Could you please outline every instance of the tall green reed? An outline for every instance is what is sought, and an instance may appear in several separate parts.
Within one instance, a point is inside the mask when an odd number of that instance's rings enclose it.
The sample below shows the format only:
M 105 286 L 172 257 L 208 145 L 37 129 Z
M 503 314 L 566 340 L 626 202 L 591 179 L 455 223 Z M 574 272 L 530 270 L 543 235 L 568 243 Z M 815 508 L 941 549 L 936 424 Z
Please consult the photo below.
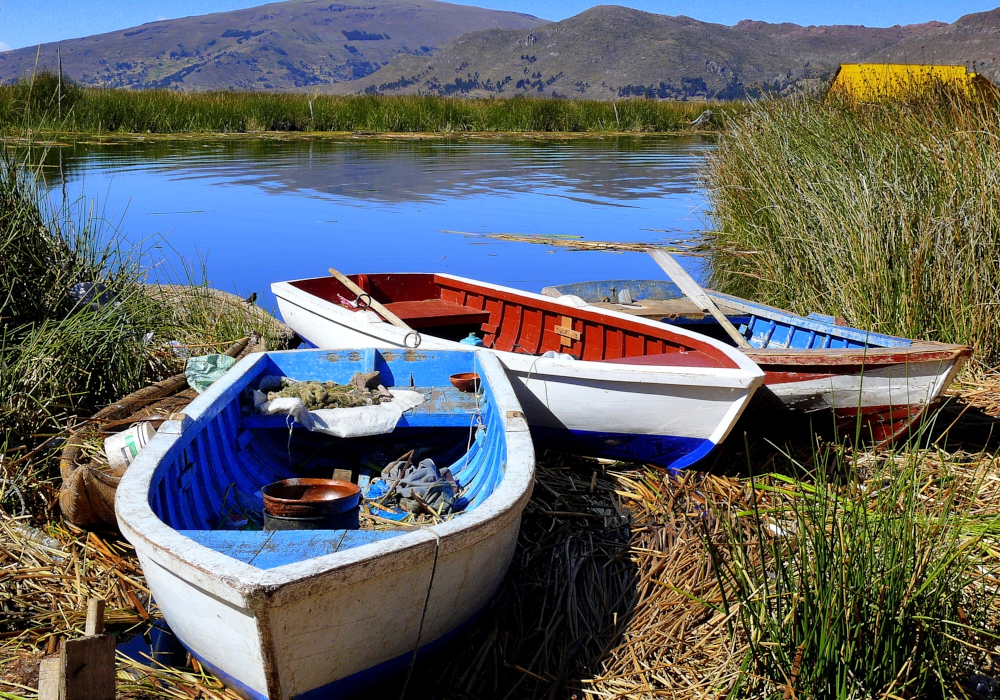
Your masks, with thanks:
M 9 449 L 36 444 L 71 414 L 80 414 L 138 388 L 157 366 L 150 344 L 151 331 L 170 325 L 169 311 L 151 301 L 143 285 L 144 274 L 131 250 L 124 247 L 118 234 L 83 204 L 52 206 L 39 180 L 6 150 L 0 153 L 0 289 L 5 290 L 0 302 L 0 430 Z M 101 292 L 89 300 L 78 301 L 70 294 L 72 286 L 81 282 L 100 286 Z
M 721 290 L 804 313 L 819 311 L 845 317 L 851 324 L 881 332 L 973 345 L 980 359 L 992 365 L 1000 362 L 1000 153 L 1000 108 L 995 98 L 971 98 L 940 89 L 913 101 L 858 104 L 832 99 L 778 99 L 755 102 L 730 118 L 716 154 L 709 158 L 705 174 L 714 229 L 707 237 L 714 250 L 712 284 Z
M 998 645 L 994 629 L 997 571 L 984 568 L 983 548 L 995 534 L 997 502 L 991 503 L 990 515 L 982 515 L 983 473 L 957 475 L 948 469 L 949 457 L 913 447 L 860 461 L 839 446 L 817 446 L 810 471 L 793 462 L 802 479 L 773 475 L 751 478 L 752 504 L 748 510 L 721 509 L 723 542 L 708 542 L 735 637 L 746 647 L 739 673 L 728 697 L 882 698 L 962 696 L 959 684 L 973 671 L 990 665 L 989 651 Z M 847 483 L 837 483 L 830 474 L 848 475 Z
M 183 360 L 174 352 L 170 341 L 195 344 L 198 353 L 220 352 L 252 332 L 271 337 L 274 331 L 264 314 L 244 303 L 219 303 L 188 267 L 174 275 L 167 259 L 150 246 L 132 244 L 86 200 L 53 204 L 39 172 L 28 164 L 39 160 L 0 145 L 0 453 L 0 479 L 11 476 L 6 465 L 17 464 L 33 469 L 38 466 L 22 459 L 74 420 L 87 417 L 109 403 L 182 368 Z M 166 294 L 148 282 L 186 283 L 184 294 Z M 91 285 L 96 291 L 87 298 L 72 295 L 74 285 Z
M 709 106 L 718 115 L 717 123 L 739 106 L 635 99 L 616 102 L 517 97 L 506 99 L 469 99 L 428 96 L 392 96 L 370 95 L 337 96 L 275 93 L 227 92 L 187 93 L 165 90 L 128 90 L 72 87 L 70 98 L 65 97 L 61 119 L 52 96 L 53 82 L 47 75 L 0 88 L 0 128 L 10 133 L 26 125 L 36 131 L 99 133 L 248 133 L 264 131 L 484 132 L 504 131 L 573 132 L 663 132 L 683 130 Z

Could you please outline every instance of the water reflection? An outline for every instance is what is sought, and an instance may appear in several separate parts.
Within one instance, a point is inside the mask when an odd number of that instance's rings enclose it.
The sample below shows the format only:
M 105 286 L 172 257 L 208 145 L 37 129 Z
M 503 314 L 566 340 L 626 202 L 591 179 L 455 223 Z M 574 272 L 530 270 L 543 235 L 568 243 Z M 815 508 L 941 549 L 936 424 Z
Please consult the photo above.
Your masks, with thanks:
M 703 198 L 697 186 L 696 170 L 713 145 L 705 140 L 617 137 L 562 140 L 436 139 L 360 139 L 173 141 L 115 144 L 79 143 L 47 153 L 47 181 L 54 195 L 97 197 L 109 218 L 122 218 L 122 228 L 136 241 L 161 232 L 185 258 L 205 254 L 214 285 L 239 292 L 264 291 L 271 281 L 321 274 L 332 264 L 347 271 L 447 271 L 536 291 L 546 284 L 599 277 L 658 276 L 657 269 L 640 254 L 560 253 L 542 247 L 452 236 L 444 231 L 486 231 L 570 235 L 602 240 L 659 240 L 669 236 L 662 231 L 700 229 Z

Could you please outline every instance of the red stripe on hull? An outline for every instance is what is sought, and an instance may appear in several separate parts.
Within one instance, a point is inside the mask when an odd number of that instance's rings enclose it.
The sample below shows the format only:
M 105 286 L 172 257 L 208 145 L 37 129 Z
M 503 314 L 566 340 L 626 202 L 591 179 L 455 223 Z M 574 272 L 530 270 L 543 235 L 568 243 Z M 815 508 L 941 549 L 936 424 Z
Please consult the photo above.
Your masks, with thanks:
M 860 424 L 862 439 L 873 442 L 880 447 L 907 436 L 925 414 L 928 409 L 936 407 L 937 401 L 931 404 L 903 406 L 871 406 L 836 409 L 834 413 L 838 432 L 843 435 L 853 435 Z

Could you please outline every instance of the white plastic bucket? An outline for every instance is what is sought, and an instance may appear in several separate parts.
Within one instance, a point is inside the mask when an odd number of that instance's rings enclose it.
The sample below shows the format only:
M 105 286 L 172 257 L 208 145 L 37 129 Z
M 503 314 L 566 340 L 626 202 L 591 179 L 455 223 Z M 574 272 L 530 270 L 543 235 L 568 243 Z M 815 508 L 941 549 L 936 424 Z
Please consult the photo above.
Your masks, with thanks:
M 123 472 L 152 438 L 156 431 L 149 422 L 142 422 L 126 430 L 108 437 L 104 443 L 104 449 L 110 466 L 114 469 Z

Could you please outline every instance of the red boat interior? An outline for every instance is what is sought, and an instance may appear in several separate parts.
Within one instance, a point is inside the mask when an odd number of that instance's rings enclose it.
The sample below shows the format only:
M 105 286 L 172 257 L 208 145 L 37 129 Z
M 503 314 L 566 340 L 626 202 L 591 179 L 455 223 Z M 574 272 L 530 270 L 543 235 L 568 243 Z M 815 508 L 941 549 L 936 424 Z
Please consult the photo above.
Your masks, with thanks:
M 589 309 L 578 309 L 547 299 L 538 299 L 516 290 L 494 289 L 474 282 L 432 274 L 409 273 L 405 274 L 365 274 L 349 276 L 359 287 L 412 328 L 424 334 L 457 341 L 475 333 L 487 347 L 496 350 L 537 355 L 550 351 L 569 354 L 581 360 L 647 365 L 734 368 L 739 367 L 724 351 L 698 339 L 682 336 L 669 328 L 658 328 Z M 358 296 L 332 276 L 291 282 L 293 286 L 321 299 L 353 309 Z

